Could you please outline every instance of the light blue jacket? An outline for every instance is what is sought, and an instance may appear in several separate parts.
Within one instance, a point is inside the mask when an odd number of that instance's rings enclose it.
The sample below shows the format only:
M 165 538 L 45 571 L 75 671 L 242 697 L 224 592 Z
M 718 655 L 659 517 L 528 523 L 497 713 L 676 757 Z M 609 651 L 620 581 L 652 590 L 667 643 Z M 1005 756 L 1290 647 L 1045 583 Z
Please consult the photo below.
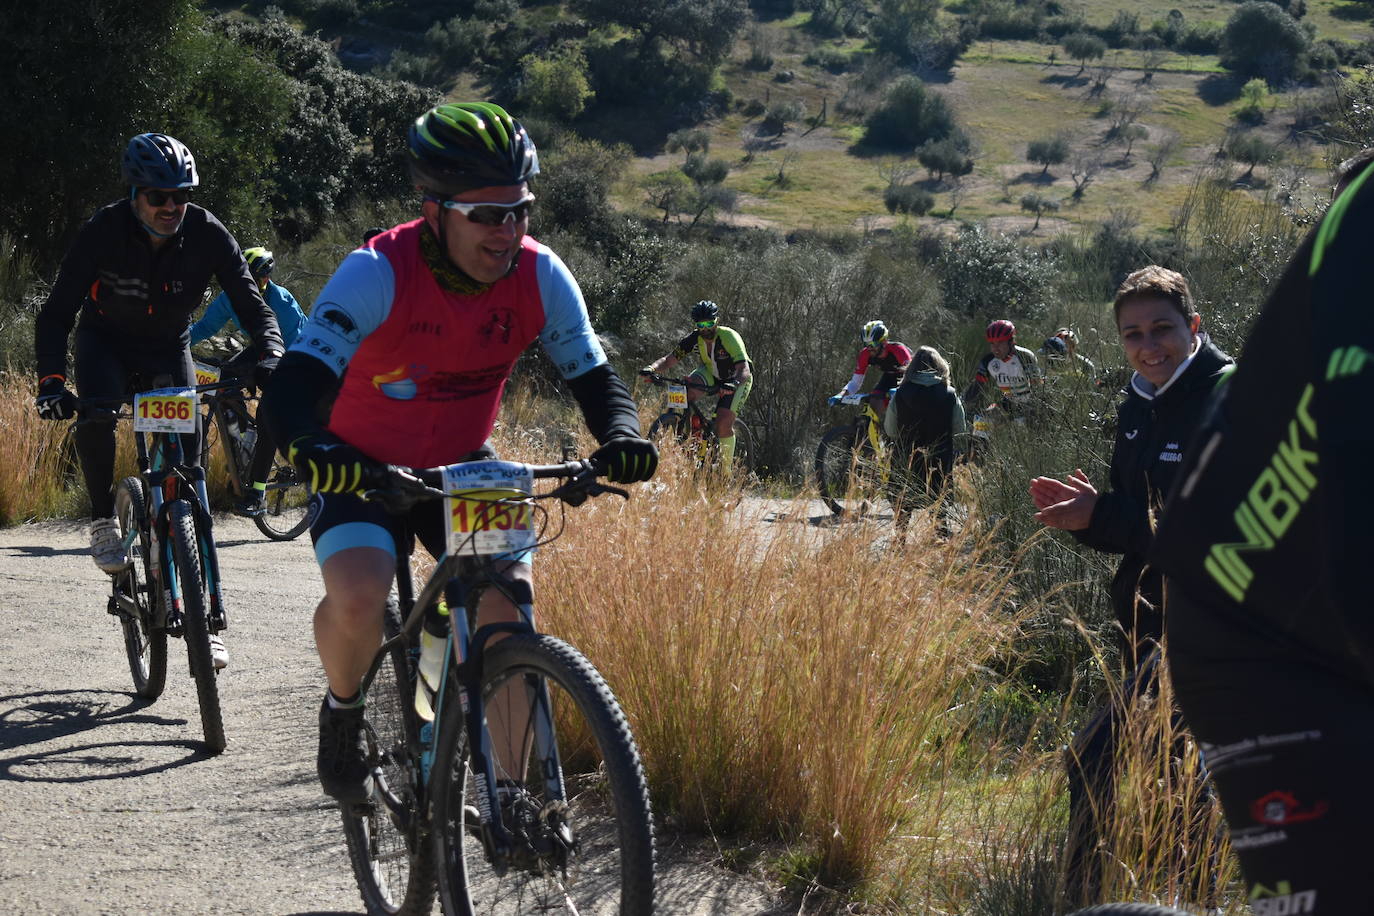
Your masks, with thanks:
M 289 348 L 298 336 L 305 321 L 304 312 L 289 291 L 269 280 L 263 298 L 276 316 L 284 346 Z M 242 329 L 226 295 L 222 292 L 210 303 L 203 316 L 191 327 L 191 345 L 196 344 L 218 333 L 227 323 L 232 321 L 235 329 Z

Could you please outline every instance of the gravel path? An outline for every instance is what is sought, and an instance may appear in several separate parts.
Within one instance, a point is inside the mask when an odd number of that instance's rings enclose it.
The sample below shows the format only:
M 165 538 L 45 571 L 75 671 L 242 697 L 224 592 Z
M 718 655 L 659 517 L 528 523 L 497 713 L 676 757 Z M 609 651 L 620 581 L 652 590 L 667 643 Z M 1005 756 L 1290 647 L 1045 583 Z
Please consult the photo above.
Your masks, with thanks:
M 232 624 L 226 636 L 233 664 L 218 681 L 229 747 L 217 758 L 201 754 L 199 715 L 181 641 L 170 641 L 167 691 L 150 705 L 133 696 L 118 623 L 104 611 L 109 583 L 87 557 L 85 525 L 62 521 L 0 529 L 0 609 L 7 624 L 0 665 L 0 912 L 32 914 L 161 913 L 331 914 L 363 912 L 349 867 L 336 808 L 318 789 L 314 773 L 317 708 L 323 682 L 310 633 L 310 617 L 321 587 L 307 537 L 284 545 L 268 542 L 246 521 L 226 516 L 215 523 Z M 712 867 L 709 843 L 665 835 L 660 847 L 661 912 L 673 914 L 760 914 L 781 912 L 765 889 L 734 873 Z

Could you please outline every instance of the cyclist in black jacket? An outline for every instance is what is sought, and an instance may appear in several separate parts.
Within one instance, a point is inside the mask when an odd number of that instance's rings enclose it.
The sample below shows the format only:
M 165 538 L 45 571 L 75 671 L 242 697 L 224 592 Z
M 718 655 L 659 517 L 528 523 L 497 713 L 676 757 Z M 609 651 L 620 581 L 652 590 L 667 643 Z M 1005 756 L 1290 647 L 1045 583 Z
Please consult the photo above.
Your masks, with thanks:
M 35 332 L 38 379 L 37 410 L 47 420 L 73 417 L 77 402 L 67 383 L 68 337 L 76 323 L 74 372 L 81 397 L 108 398 L 124 395 L 133 376 L 147 389 L 156 375 L 169 375 L 174 386 L 194 385 L 194 371 L 189 348 L 189 327 L 213 275 L 227 294 L 242 327 L 250 333 L 262 354 L 255 373 L 262 384 L 284 350 L 275 318 L 263 300 L 235 239 L 212 214 L 188 201 L 198 181 L 194 159 L 184 144 L 164 134 L 141 134 L 132 138 L 123 154 L 122 178 L 131 188 L 129 197 L 98 210 L 83 228 L 65 258 L 51 292 L 37 318 Z M 114 421 L 84 423 L 77 429 L 76 444 L 92 505 L 91 548 L 98 567 L 113 575 L 129 565 L 113 515 Z M 184 444 L 187 460 L 198 460 L 195 434 Z
M 1302 244 L 1269 298 L 1244 347 L 1245 359 L 1218 392 L 1162 518 L 1150 561 L 1167 573 L 1169 658 L 1176 694 L 1218 790 L 1255 914 L 1350 914 L 1371 912 L 1366 843 L 1374 815 L 1374 794 L 1366 787 L 1374 760 L 1374 616 L 1371 612 L 1369 561 L 1374 549 L 1374 492 L 1370 472 L 1374 440 L 1369 391 L 1374 369 L 1374 324 L 1369 317 L 1369 258 L 1374 221 L 1374 148 L 1343 164 L 1337 195 L 1326 215 Z
M 1151 516 L 1162 504 L 1204 410 L 1208 395 L 1232 361 L 1207 339 L 1184 277 L 1154 264 L 1129 275 L 1117 292 L 1114 309 L 1125 354 L 1134 371 L 1126 400 L 1121 404 L 1110 474 L 1111 488 L 1099 494 L 1080 469 L 1063 481 L 1042 476 L 1031 481 L 1031 494 L 1043 524 L 1071 532 L 1080 542 L 1099 550 L 1123 555 L 1111 588 L 1113 606 L 1124 637 L 1123 656 L 1130 673 L 1123 691 L 1128 703 L 1152 690 L 1156 660 L 1155 647 L 1162 634 L 1162 577 L 1145 562 L 1152 538 Z M 1092 897 L 1099 879 L 1100 861 L 1091 851 L 1103 817 L 1113 802 L 1116 719 L 1129 710 L 1110 702 L 1076 736 L 1067 756 L 1074 841 L 1069 848 L 1070 894 L 1078 898 Z

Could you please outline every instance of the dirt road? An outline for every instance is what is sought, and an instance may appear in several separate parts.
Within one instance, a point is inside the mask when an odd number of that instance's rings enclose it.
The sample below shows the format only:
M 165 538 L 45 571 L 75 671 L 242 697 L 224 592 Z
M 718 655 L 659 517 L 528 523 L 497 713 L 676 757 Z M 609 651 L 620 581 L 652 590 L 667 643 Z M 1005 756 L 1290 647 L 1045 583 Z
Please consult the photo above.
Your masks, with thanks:
M 104 612 L 109 585 L 87 556 L 85 526 L 65 521 L 0 529 L 0 608 L 6 627 L 0 654 L 0 912 L 31 914 L 164 913 L 327 914 L 363 912 L 347 861 L 336 808 L 319 790 L 314 773 L 316 713 L 323 682 L 310 633 L 310 617 L 320 589 L 308 537 L 286 544 L 269 543 L 247 522 L 226 516 L 215 523 L 232 624 L 227 639 L 233 662 L 219 681 L 229 748 L 218 758 L 199 752 L 200 724 L 183 645 L 172 640 L 166 693 L 151 706 L 133 697 L 118 623 Z M 753 882 L 710 865 L 709 844 L 665 835 L 660 851 L 661 912 L 672 914 L 761 914 L 777 911 L 768 893 Z

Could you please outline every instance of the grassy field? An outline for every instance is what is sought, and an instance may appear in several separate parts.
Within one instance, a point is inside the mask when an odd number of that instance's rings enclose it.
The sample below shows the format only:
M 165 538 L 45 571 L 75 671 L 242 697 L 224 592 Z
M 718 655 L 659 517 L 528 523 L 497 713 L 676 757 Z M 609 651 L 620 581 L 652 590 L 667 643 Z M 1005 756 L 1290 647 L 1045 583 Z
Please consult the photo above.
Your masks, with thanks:
M 887 215 L 881 198 L 891 169 L 904 169 L 937 198 L 925 224 L 949 220 L 985 221 L 1000 231 L 1027 231 L 1034 221 L 1019 208 L 1022 195 L 1033 191 L 1057 201 L 1061 209 L 1041 220 L 1040 237 L 1096 224 L 1114 212 L 1130 210 L 1146 229 L 1167 230 L 1198 171 L 1215 165 L 1215 153 L 1241 105 L 1238 85 L 1211 55 L 1168 54 L 1151 80 L 1142 79 L 1142 52 L 1112 49 L 1100 64 L 1114 70 L 1103 91 L 1092 89 L 1092 68 L 1048 60 L 1054 46 L 1027 41 L 980 41 L 973 44 L 946 79 L 932 79 L 928 86 L 948 99 L 975 145 L 976 171 L 962 181 L 956 202 L 949 183 L 931 180 L 913 157 L 863 155 L 856 147 L 865 114 L 878 100 L 861 89 L 857 73 L 835 74 L 804 63 L 818 45 L 858 53 L 858 40 L 818 42 L 787 20 L 759 26 L 775 64 L 765 71 L 749 69 L 744 63 L 751 46 L 745 39 L 721 72 L 737 103 L 731 113 L 700 125 L 711 137 L 710 155 L 731 164 L 726 186 L 739 192 L 736 212 L 718 217 L 736 225 L 778 228 L 883 230 L 904 221 Z M 1058 131 L 1070 137 L 1074 151 L 1101 160 L 1101 170 L 1081 198 L 1074 198 L 1069 162 L 1053 167 L 1047 175 L 1024 158 L 1027 142 Z M 1284 156 L 1316 186 L 1325 183 L 1323 151 L 1293 145 L 1283 122 L 1297 91 L 1275 94 L 1266 105 L 1269 117 L 1257 131 L 1283 146 Z M 661 154 L 638 157 L 614 196 L 621 208 L 652 217 L 642 185 L 648 175 L 680 167 L 683 156 Z M 1107 143 L 1113 104 L 1141 107 L 1138 122 L 1149 131 L 1126 158 L 1124 148 Z M 760 136 L 762 116 L 746 116 L 747 105 L 768 106 L 801 101 L 806 116 L 780 133 Z M 1161 176 L 1149 182 L 1148 148 L 1172 136 L 1178 139 Z M 1261 167 L 1255 192 L 1273 184 L 1271 170 Z

